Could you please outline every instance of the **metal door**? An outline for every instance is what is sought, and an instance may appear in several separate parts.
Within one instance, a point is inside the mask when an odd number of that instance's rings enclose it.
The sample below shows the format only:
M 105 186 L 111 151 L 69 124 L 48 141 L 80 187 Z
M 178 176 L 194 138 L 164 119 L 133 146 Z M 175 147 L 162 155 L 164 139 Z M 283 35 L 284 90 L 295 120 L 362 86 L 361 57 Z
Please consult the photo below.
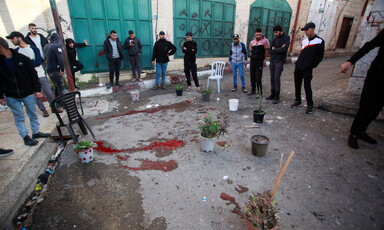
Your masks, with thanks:
M 227 56 L 229 52 L 229 46 L 232 40 L 232 35 L 234 30 L 235 20 L 236 2 L 233 0 L 173 0 L 174 16 L 174 37 L 175 45 L 178 49 L 174 57 L 179 58 L 185 56 L 182 52 L 182 46 L 185 41 L 185 34 L 190 31 L 194 34 L 193 39 L 198 43 L 198 50 L 197 57 Z
M 80 42 L 85 39 L 89 41 L 90 45 L 86 47 L 78 49 L 78 58 L 84 65 L 83 73 L 103 72 L 108 71 L 108 63 L 102 51 L 104 42 L 111 29 L 116 31 L 120 40 L 123 44 L 128 35 L 128 30 L 133 30 L 136 36 L 141 40 L 143 47 L 143 52 L 141 56 L 142 69 L 150 69 L 154 67 L 151 64 L 153 40 L 152 31 L 152 17 L 151 0 L 68 0 L 69 10 L 73 28 L 74 38 L 76 42 Z M 128 69 L 129 65 L 129 57 L 126 50 L 124 50 L 124 60 L 122 64 L 122 69 Z
M 291 19 L 292 11 L 291 7 L 286 0 L 270 0 L 266 1 L 262 0 L 257 0 L 251 5 L 250 12 L 247 43 L 249 48 L 250 41 L 254 39 L 254 35 L 257 28 L 261 28 L 264 36 L 270 41 L 274 40 L 273 27 L 279 24 L 283 28 L 283 32 L 289 35 L 289 28 Z

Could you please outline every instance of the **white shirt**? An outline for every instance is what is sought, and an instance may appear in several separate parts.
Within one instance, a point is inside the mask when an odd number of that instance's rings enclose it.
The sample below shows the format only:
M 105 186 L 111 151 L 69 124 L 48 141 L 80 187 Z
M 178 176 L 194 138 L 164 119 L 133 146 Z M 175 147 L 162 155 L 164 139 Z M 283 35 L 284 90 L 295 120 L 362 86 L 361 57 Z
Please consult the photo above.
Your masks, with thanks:
M 41 56 L 44 60 L 45 58 L 43 49 L 41 45 L 41 39 L 39 35 L 38 35 L 34 37 L 30 35 L 29 37 L 30 37 L 33 42 L 34 42 L 36 46 L 40 51 Z
M 24 48 L 19 47 L 18 52 L 19 53 L 24 55 L 31 59 L 31 60 L 35 60 L 35 54 L 32 48 L 28 45 L 28 47 Z M 43 65 L 38 65 L 40 66 L 35 67 L 35 69 L 37 72 L 39 78 L 41 77 L 45 77 L 45 72 L 42 66 Z

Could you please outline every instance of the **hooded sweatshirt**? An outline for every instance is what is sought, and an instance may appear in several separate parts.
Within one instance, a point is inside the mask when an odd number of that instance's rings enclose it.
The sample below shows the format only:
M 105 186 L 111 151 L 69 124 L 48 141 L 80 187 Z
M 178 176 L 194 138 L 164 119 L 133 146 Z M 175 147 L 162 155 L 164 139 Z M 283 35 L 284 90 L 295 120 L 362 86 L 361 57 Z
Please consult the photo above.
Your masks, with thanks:
M 61 39 L 57 33 L 53 33 L 51 36 L 50 43 L 45 46 L 44 51 L 46 59 L 46 69 L 48 73 L 51 72 L 60 72 L 60 71 L 64 72 L 64 61 L 62 51 Z
M 66 49 L 69 61 L 71 63 L 75 61 L 76 61 L 77 51 L 76 52 L 76 47 L 84 47 L 87 45 L 84 43 L 75 43 L 75 41 L 71 38 L 67 38 L 65 41 L 66 45 Z M 74 47 L 72 49 L 69 45 L 70 43 L 74 43 Z

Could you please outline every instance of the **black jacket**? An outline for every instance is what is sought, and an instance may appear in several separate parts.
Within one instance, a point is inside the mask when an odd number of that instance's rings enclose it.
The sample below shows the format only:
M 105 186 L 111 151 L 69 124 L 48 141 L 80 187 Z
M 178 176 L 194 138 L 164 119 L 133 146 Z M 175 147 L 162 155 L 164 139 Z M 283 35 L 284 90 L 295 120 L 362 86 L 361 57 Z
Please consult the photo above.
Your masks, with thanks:
M 305 38 L 302 42 L 302 47 L 301 52 L 296 62 L 295 67 L 301 70 L 307 70 L 312 69 L 317 67 L 318 65 L 322 60 L 324 55 L 324 51 L 325 47 L 324 40 L 316 35 L 311 39 Z
M 197 44 L 196 42 L 192 40 L 193 41 L 188 41 L 184 42 L 182 51 L 185 55 L 184 58 L 184 62 L 188 63 L 192 63 L 196 62 Z M 185 51 L 184 47 L 188 48 Z
M 155 61 L 155 59 L 157 63 L 165 63 L 169 62 L 169 56 L 173 55 L 176 52 L 177 48 L 170 42 L 165 39 L 161 39 L 156 42 L 155 43 L 153 50 L 152 61 Z
M 64 72 L 64 57 L 63 59 L 61 40 L 58 34 L 57 33 L 53 33 L 51 37 L 50 43 L 46 45 L 44 49 L 44 53 L 46 58 L 46 71 L 49 72 L 57 72 L 61 71 Z
M 37 46 L 30 37 L 29 35 L 32 33 L 29 32 L 25 37 L 24 41 L 28 44 L 32 46 L 38 47 Z M 40 37 L 41 44 L 43 51 L 44 49 L 44 47 L 49 43 L 48 41 L 42 34 L 38 33 L 38 34 Z
M 69 38 L 65 40 L 66 45 L 66 49 L 69 61 L 69 62 L 73 63 L 72 62 L 76 61 L 76 56 L 77 54 L 76 47 L 84 47 L 87 45 L 84 43 L 75 43 L 73 39 Z M 69 47 L 70 42 L 71 43 L 74 43 L 74 48 Z
M 128 50 L 128 55 L 131 56 L 135 56 L 142 53 L 142 44 L 139 38 L 135 37 L 132 39 L 128 37 L 125 41 L 123 47 Z M 133 43 L 133 46 L 128 45 L 131 43 Z
M 384 28 L 377 36 L 370 41 L 364 44 L 348 61 L 352 63 L 353 64 L 355 63 L 361 58 L 369 52 L 376 47 L 379 47 L 378 53 L 371 65 L 371 67 L 382 68 L 384 64 Z
M 288 35 L 284 34 L 283 34 L 279 37 L 275 37 L 270 44 L 270 52 L 269 50 L 270 57 L 270 61 L 273 62 L 277 62 L 281 61 L 286 62 L 286 58 L 288 50 L 288 48 L 290 44 L 290 38 Z M 272 47 L 276 47 L 273 49 L 272 51 Z M 283 47 L 281 46 L 286 45 Z
M 108 60 L 109 61 L 113 60 L 113 55 L 112 57 L 113 50 L 112 45 L 109 40 L 110 39 L 109 35 L 105 41 L 104 40 L 103 48 L 105 55 Z M 124 59 L 123 52 L 123 48 L 121 43 L 118 37 L 116 40 L 116 42 L 117 46 L 120 58 L 120 59 Z
M 37 73 L 30 59 L 23 55 L 18 53 L 12 49 L 10 49 L 12 54 L 13 67 L 11 71 L 6 64 L 4 56 L 0 56 L 0 99 L 4 99 L 4 95 L 8 97 L 18 98 L 20 99 L 30 95 L 36 92 L 41 92 L 41 87 Z

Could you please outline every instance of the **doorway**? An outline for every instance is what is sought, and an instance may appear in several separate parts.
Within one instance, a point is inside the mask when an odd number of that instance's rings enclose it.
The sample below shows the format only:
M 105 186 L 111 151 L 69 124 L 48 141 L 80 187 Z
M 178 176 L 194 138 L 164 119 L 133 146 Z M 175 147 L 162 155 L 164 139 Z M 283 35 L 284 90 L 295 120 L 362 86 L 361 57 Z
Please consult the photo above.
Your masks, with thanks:
M 348 40 L 352 25 L 353 22 L 353 18 L 348 17 L 344 17 L 342 23 L 338 39 L 337 41 L 336 48 L 346 48 L 346 45 Z

